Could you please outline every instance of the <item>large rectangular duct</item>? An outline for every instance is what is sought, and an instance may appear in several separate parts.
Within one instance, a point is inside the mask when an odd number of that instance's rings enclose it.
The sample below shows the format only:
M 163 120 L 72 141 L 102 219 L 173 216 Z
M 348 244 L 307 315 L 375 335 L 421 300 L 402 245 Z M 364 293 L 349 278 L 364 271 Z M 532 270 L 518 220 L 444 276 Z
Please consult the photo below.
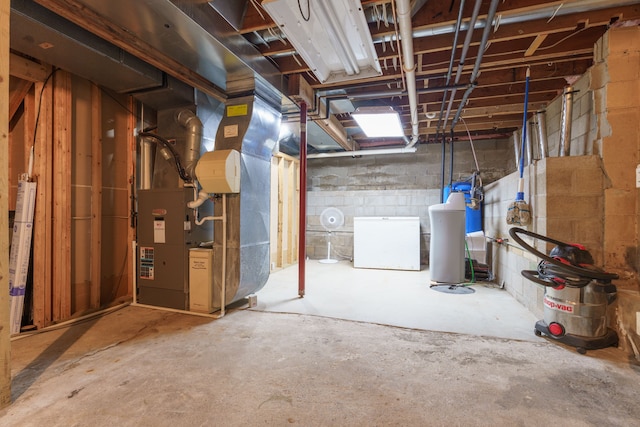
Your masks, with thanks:
M 161 86 L 163 82 L 161 71 L 152 66 L 30 0 L 12 0 L 11 5 L 11 20 L 10 24 L 12 49 L 74 73 L 120 93 L 135 91 Z
M 263 287 L 269 277 L 269 248 L 271 155 L 279 135 L 280 113 L 272 101 L 280 101 L 279 97 L 263 93 L 259 84 L 257 90 L 251 95 L 229 99 L 225 105 L 225 112 L 216 135 L 215 149 L 235 149 L 241 153 L 240 193 L 227 195 L 227 212 L 228 218 L 227 229 L 226 302 L 231 303 L 259 290 Z M 214 261 L 215 271 L 221 271 L 222 227 L 217 222 L 214 231 Z M 220 289 L 220 276 L 215 274 L 214 293 Z M 214 215 L 221 215 L 221 207 L 218 202 L 214 207 Z M 217 304 L 220 298 L 214 294 L 214 302 Z

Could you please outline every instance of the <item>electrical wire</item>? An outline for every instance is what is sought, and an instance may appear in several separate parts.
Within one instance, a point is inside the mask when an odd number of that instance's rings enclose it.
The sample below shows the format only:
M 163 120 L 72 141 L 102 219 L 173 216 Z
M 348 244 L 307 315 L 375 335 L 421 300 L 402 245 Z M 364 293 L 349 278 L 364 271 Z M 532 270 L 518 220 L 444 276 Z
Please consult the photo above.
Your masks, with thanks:
M 47 77 L 44 82 L 40 90 L 39 99 L 34 128 L 32 147 L 35 147 L 37 138 L 37 133 L 42 104 L 42 100 L 43 94 L 47 84 L 49 81 L 59 69 L 55 67 Z
M 307 0 L 307 14 L 306 18 L 305 16 L 302 9 L 301 0 L 298 0 L 298 5 L 301 16 L 304 21 L 308 22 L 310 19 L 310 0 Z
M 177 171 L 181 179 L 186 182 L 191 182 L 192 179 L 183 167 L 180 161 L 180 157 L 173 147 L 169 141 L 162 137 L 156 134 L 149 132 L 143 132 L 145 131 L 139 133 L 139 136 L 143 138 L 147 137 L 155 140 L 159 142 L 171 152 L 174 162 Z
M 465 121 L 461 116 L 460 119 L 463 123 L 465 127 L 470 143 L 477 173 L 478 172 L 480 172 L 479 166 L 474 146 L 472 138 L 468 127 Z

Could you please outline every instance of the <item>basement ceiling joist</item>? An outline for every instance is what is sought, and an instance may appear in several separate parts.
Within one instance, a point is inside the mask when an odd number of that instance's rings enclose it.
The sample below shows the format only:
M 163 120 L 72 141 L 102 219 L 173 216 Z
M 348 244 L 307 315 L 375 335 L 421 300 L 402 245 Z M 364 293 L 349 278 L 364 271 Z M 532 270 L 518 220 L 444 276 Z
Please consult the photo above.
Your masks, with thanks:
M 160 32 L 165 32 L 189 49 L 198 44 L 186 43 L 172 25 L 190 19 L 209 43 L 218 42 L 234 56 L 233 64 L 244 63 L 256 73 L 264 76 L 270 82 L 283 82 L 281 88 L 287 88 L 286 82 L 296 78 L 305 80 L 318 95 L 341 93 L 354 104 L 365 101 L 366 95 L 399 111 L 408 134 L 411 128 L 408 102 L 398 48 L 391 0 L 361 0 L 383 71 L 383 76 L 341 84 L 323 85 L 318 82 L 257 0 L 244 0 L 244 15 L 230 17 L 225 21 L 237 23 L 232 27 L 219 18 L 222 11 L 201 0 L 157 0 L 153 2 L 131 2 L 137 15 L 127 14 L 114 4 L 123 4 L 124 0 L 105 2 L 97 0 L 34 0 L 53 11 L 179 79 L 221 98 L 225 98 L 224 88 L 206 75 L 207 61 L 215 60 L 217 55 L 207 56 L 196 48 L 188 52 L 172 50 Z M 640 2 L 628 0 L 500 0 L 486 46 L 480 46 L 482 31 L 491 0 L 482 0 L 479 21 L 472 35 L 468 54 L 459 80 L 460 84 L 452 105 L 452 113 L 457 110 L 465 89 L 470 83 L 474 87 L 460 112 L 466 124 L 478 135 L 504 135 L 520 125 L 512 118 L 522 113 L 524 97 L 524 77 L 527 67 L 531 68 L 530 111 L 540 110 L 564 89 L 567 80 L 583 74 L 593 63 L 593 45 L 611 26 L 627 21 L 637 25 L 640 18 Z M 445 92 L 431 89 L 444 86 L 452 52 L 454 56 L 453 70 L 455 74 L 475 0 L 467 0 L 462 10 L 462 29 L 454 47 L 454 31 L 461 0 L 423 2 L 411 17 L 418 95 L 420 141 L 431 141 L 437 120 L 427 118 L 426 113 L 440 112 Z M 335 123 L 347 129 L 349 136 L 365 148 L 369 142 L 355 129 L 348 111 L 331 105 L 330 114 L 335 115 Z M 476 81 L 470 82 L 471 71 L 479 51 L 484 54 Z M 179 59 L 185 56 L 198 59 L 197 67 L 189 67 Z M 386 7 L 386 22 L 375 19 L 374 7 L 379 12 Z M 157 10 L 175 10 L 179 16 L 159 15 Z M 456 135 L 466 137 L 466 129 L 454 128 Z M 157 17 L 153 20 L 137 19 L 138 15 Z M 494 108 L 495 114 L 479 114 Z

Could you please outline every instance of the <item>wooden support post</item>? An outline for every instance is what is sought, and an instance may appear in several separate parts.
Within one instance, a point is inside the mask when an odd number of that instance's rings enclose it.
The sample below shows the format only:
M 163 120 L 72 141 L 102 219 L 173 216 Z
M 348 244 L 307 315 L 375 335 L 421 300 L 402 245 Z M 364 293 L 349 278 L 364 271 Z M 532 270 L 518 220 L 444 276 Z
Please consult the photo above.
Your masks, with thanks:
M 37 182 L 37 187 L 33 237 L 33 290 L 34 324 L 39 328 L 50 325 L 52 321 L 52 279 L 51 275 L 52 267 L 52 202 L 53 183 L 52 168 L 52 106 L 53 93 L 51 81 L 35 83 L 35 96 L 25 104 L 25 115 L 33 122 L 35 131 L 36 117 L 38 117 L 37 128 L 35 135 L 35 145 L 34 178 Z
M 136 255 L 132 248 L 132 243 L 135 239 L 135 217 L 134 219 L 135 209 L 134 201 L 135 195 L 134 188 L 135 188 L 137 141 L 134 131 L 137 126 L 137 115 L 129 113 L 128 118 L 127 141 L 128 151 L 127 149 L 128 182 L 127 191 L 129 203 L 129 223 L 127 235 L 127 245 L 128 257 L 125 275 L 127 279 L 127 296 L 133 296 L 134 288 L 133 290 L 134 279 L 132 266 L 136 259 Z M 137 103 L 133 97 L 129 97 L 129 111 L 133 112 L 137 110 Z
M 90 273 L 91 280 L 90 291 L 90 308 L 94 309 L 100 307 L 101 274 L 102 223 L 102 126 L 101 89 L 96 85 L 92 83 L 91 90 L 91 200 L 91 238 Z
M 285 259 L 285 242 L 284 238 L 286 229 L 286 224 L 284 216 L 285 206 L 286 202 L 284 192 L 284 170 L 285 160 L 280 156 L 278 159 L 278 226 L 277 267 L 281 268 L 286 266 Z
M 11 351 L 9 321 L 10 317 L 9 290 L 9 272 L 8 211 L 8 197 L 9 191 L 8 180 L 9 112 L 9 34 L 10 0 L 0 0 L 0 214 L 0 289 L 4 290 L 0 294 L 0 408 L 8 406 L 11 401 Z
M 53 134 L 54 141 L 53 146 L 53 264 L 53 321 L 67 320 L 71 314 L 71 195 L 72 116 L 73 102 L 72 104 L 71 74 L 65 71 L 59 71 L 53 76 L 54 86 Z

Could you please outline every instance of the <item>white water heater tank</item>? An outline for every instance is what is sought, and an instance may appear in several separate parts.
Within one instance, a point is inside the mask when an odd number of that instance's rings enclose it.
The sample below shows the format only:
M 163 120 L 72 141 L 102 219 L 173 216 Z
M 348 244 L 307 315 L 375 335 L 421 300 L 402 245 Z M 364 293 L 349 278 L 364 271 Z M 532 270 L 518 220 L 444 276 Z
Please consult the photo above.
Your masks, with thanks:
M 446 203 L 429 206 L 429 214 L 431 231 L 429 260 L 430 278 L 432 282 L 459 284 L 465 281 L 465 202 L 464 193 L 458 192 L 452 192 L 449 196 Z

